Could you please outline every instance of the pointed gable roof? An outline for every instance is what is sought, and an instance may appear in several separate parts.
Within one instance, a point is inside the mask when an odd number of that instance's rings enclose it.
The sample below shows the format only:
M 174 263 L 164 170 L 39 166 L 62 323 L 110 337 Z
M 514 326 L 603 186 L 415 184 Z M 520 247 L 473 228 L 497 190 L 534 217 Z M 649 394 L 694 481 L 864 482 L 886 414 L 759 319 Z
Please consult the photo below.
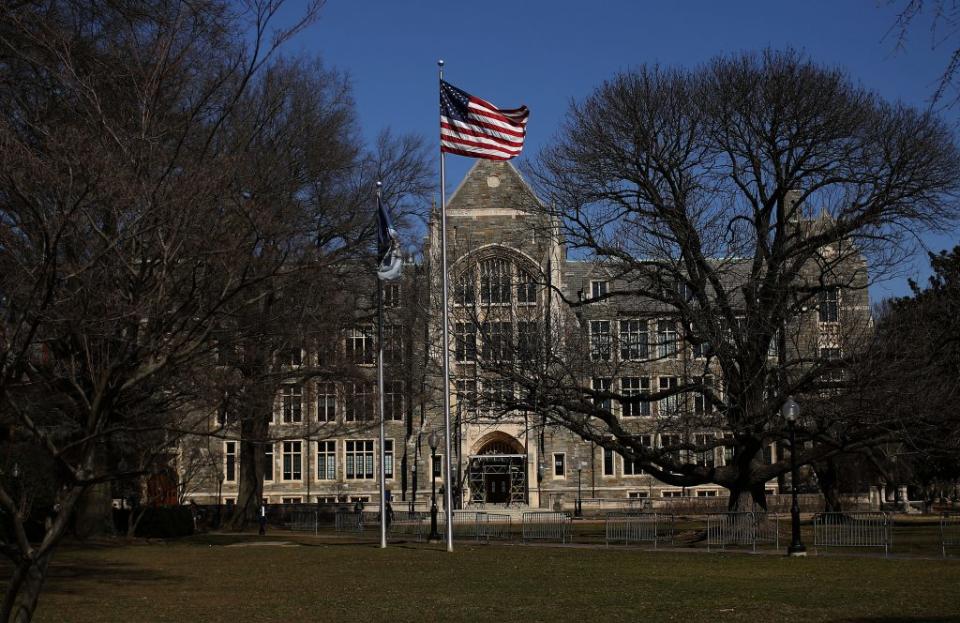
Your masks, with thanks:
M 509 161 L 498 161 L 478 159 L 449 198 L 447 205 L 447 213 L 453 215 L 504 214 L 515 214 L 523 212 L 523 206 L 531 201 L 539 201 L 532 189 Z

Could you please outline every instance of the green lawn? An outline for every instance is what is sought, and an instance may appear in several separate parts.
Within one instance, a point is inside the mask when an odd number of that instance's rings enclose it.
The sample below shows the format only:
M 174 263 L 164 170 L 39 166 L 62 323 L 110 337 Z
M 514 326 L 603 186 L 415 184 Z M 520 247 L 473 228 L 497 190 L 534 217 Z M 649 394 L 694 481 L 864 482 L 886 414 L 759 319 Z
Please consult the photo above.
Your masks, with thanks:
M 459 544 L 452 555 L 435 546 L 401 543 L 384 550 L 334 537 L 318 538 L 275 532 L 264 540 L 254 536 L 201 536 L 176 542 L 127 545 L 67 546 L 57 556 L 36 617 L 45 622 L 175 621 L 179 622 L 448 620 L 453 621 L 681 621 L 685 623 L 728 621 L 960 621 L 960 560 L 830 556 L 790 559 L 772 555 L 712 554 L 689 550 L 654 552 L 623 548 Z M 282 540 L 294 542 L 289 547 L 262 544 Z

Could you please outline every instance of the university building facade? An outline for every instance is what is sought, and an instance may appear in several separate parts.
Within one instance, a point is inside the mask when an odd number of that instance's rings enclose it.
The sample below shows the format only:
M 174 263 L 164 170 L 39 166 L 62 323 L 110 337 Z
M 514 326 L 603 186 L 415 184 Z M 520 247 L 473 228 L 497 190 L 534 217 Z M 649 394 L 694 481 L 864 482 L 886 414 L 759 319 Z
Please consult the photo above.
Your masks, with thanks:
M 612 389 L 627 397 L 668 389 L 694 374 L 703 375 L 704 348 L 685 345 L 669 312 L 644 301 L 603 300 L 618 284 L 599 265 L 568 257 L 556 228 L 541 213 L 523 208 L 534 194 L 510 163 L 478 160 L 447 202 L 449 283 L 453 498 L 455 507 L 504 506 L 572 509 L 578 497 L 628 506 L 669 497 L 721 497 L 726 491 L 713 484 L 683 489 L 660 482 L 627 458 L 583 439 L 564 428 L 542 422 L 536 414 L 499 409 L 504 394 L 515 391 L 511 381 L 491 372 L 485 362 L 523 358 L 525 350 L 543 347 L 571 317 L 562 300 L 600 299 L 578 309 L 573 324 L 583 335 L 584 359 L 594 367 L 581 381 L 597 390 Z M 338 346 L 368 380 L 293 382 L 281 385 L 265 459 L 263 496 L 268 503 L 335 503 L 378 500 L 379 451 L 375 373 L 376 332 L 372 326 L 361 326 L 347 332 Z M 428 443 L 430 432 L 443 433 L 440 242 L 439 212 L 433 211 L 420 264 L 408 265 L 404 278 L 385 287 L 388 323 L 383 351 L 387 378 L 384 394 L 386 478 L 395 509 L 428 507 L 432 485 L 443 491 L 442 454 L 434 462 Z M 654 424 L 658 419 L 683 410 L 699 414 L 712 408 L 707 400 L 680 395 L 656 401 L 635 401 L 605 405 L 648 445 L 673 446 L 677 441 Z M 810 347 L 820 349 L 822 356 L 840 352 L 841 324 L 852 314 L 861 319 L 869 315 L 866 290 L 838 290 L 834 296 L 828 293 L 813 316 Z M 238 491 L 239 444 L 227 429 L 212 451 L 217 473 L 201 479 L 202 485 L 185 496 L 200 503 L 233 503 Z M 704 465 L 721 465 L 731 458 L 723 447 L 689 454 L 684 459 Z M 725 435 L 721 428 L 706 427 L 682 433 L 694 437 Z M 780 449 L 774 443 L 764 449 L 765 461 L 776 461 Z M 305 350 L 290 361 L 291 370 L 314 355 Z M 771 481 L 767 493 L 778 493 L 783 482 Z

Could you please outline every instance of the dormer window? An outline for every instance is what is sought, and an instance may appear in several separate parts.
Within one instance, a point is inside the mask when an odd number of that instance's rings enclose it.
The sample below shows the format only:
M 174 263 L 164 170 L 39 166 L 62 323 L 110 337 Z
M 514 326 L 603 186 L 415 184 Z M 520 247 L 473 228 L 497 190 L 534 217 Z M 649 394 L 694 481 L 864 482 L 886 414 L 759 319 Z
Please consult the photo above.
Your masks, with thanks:
M 605 296 L 608 292 L 608 282 L 604 280 L 595 280 L 591 282 L 591 297 L 595 299 Z

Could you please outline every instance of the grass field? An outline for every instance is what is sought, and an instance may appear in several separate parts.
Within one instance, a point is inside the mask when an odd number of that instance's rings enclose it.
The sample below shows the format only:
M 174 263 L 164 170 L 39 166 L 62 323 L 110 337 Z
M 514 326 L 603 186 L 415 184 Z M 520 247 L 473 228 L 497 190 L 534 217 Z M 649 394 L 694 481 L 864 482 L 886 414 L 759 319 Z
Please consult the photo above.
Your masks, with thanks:
M 960 621 L 960 560 L 886 559 L 879 557 L 817 556 L 797 560 L 772 555 L 710 554 L 695 550 L 647 551 L 625 548 L 458 544 L 456 553 L 448 554 L 441 547 L 411 543 L 392 544 L 387 550 L 334 537 L 315 537 L 276 532 L 267 538 L 246 535 L 200 536 L 168 543 L 65 546 L 56 558 L 37 613 L 38 622 L 178 621 L 209 622 L 442 620 L 447 621 L 682 621 L 686 623 L 732 621 Z

